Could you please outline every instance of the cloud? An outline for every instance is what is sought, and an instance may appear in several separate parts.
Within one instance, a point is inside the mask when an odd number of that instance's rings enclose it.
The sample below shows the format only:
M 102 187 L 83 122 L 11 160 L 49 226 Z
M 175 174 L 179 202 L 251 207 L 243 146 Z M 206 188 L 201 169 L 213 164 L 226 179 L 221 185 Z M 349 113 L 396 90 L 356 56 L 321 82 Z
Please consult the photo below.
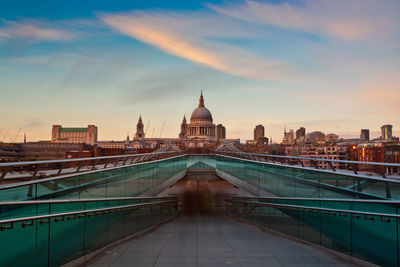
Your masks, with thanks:
M 28 65 L 41 65 L 58 67 L 63 66 L 66 64 L 69 64 L 78 57 L 78 55 L 71 53 L 55 53 L 53 54 L 45 54 L 28 56 L 18 57 L 12 57 L 7 59 L 8 62 L 12 63 Z
M 26 121 L 26 122 L 21 128 L 25 130 L 28 129 L 34 128 L 42 126 L 46 124 L 42 119 L 38 118 L 31 118 Z
M 152 72 L 139 77 L 125 86 L 127 88 L 123 95 L 123 102 L 130 105 L 133 104 L 153 103 L 156 101 L 176 100 L 176 96 L 178 95 L 182 98 L 185 94 L 185 92 L 189 92 L 188 88 L 192 88 L 195 83 L 206 78 L 210 78 L 213 74 L 205 69 L 190 68 L 185 70 L 172 68 L 170 69 L 163 69 Z
M 27 41 L 31 43 L 44 42 L 72 42 L 84 38 L 88 38 L 98 36 L 105 36 L 108 34 L 106 26 L 99 20 L 76 18 L 78 19 L 52 21 L 35 19 L 21 19 L 16 21 L 6 20 L 0 20 L 3 24 L 0 28 L 0 42 L 11 41 Z
M 35 42 L 42 41 L 73 41 L 76 37 L 76 33 L 70 30 L 57 28 L 47 23 L 35 20 L 28 20 L 19 22 L 9 21 L 5 21 L 6 26 L 0 27 L 0 39 L 28 39 Z
M 294 4 L 286 2 L 279 4 L 251 1 L 247 1 L 243 4 L 235 4 L 223 6 L 213 5 L 209 4 L 208 7 L 222 14 L 236 19 L 253 23 L 259 23 L 268 24 L 280 27 L 313 33 L 320 35 L 328 36 L 348 41 L 353 41 L 368 38 L 373 38 L 379 35 L 396 32 L 398 32 L 398 28 L 400 8 L 400 2 L 396 0 L 334 0 L 319 0 L 307 1 L 303 0 L 298 3 Z
M 177 15 L 173 13 L 151 13 L 133 12 L 128 14 L 119 14 L 115 15 L 103 14 L 100 16 L 103 21 L 112 28 L 124 34 L 154 46 L 165 52 L 191 61 L 225 73 L 242 77 L 259 79 L 260 80 L 277 80 L 289 75 L 290 71 L 290 66 L 287 62 L 266 59 L 248 50 L 213 40 L 212 37 L 217 37 L 219 32 L 221 37 L 240 37 L 247 38 L 252 36 L 242 28 L 237 27 L 235 32 L 235 24 L 227 22 L 226 20 L 211 16 L 200 19 L 192 14 L 184 15 Z

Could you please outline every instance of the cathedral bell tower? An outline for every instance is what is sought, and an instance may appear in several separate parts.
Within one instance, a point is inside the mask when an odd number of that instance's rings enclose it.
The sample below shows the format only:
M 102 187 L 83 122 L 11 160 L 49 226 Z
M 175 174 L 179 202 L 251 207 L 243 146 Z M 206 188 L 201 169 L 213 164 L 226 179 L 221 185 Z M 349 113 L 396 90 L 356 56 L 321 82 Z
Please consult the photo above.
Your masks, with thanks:
M 186 137 L 187 133 L 187 123 L 185 115 L 181 124 L 181 131 L 179 135 L 179 139 L 180 137 L 181 139 Z
M 145 137 L 144 129 L 144 125 L 142 121 L 141 115 L 140 114 L 138 122 L 136 126 L 136 133 L 135 138 L 138 139 L 144 139 Z

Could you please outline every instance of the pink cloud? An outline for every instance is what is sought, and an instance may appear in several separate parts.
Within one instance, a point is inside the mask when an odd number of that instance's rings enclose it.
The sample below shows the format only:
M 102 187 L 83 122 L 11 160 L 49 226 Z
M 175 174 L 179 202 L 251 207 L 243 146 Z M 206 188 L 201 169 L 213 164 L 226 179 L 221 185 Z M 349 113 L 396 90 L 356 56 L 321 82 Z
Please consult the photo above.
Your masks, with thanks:
M 278 80 L 285 76 L 289 76 L 290 69 L 289 65 L 284 62 L 265 59 L 245 49 L 217 42 L 210 41 L 207 37 L 216 36 L 216 30 L 221 30 L 221 36 L 229 36 L 234 31 L 225 25 L 220 26 L 228 31 L 223 31 L 217 24 L 209 30 L 203 26 L 206 20 L 193 19 L 189 16 L 182 16 L 178 18 L 172 15 L 133 13 L 131 14 L 113 15 L 105 15 L 101 16 L 104 22 L 112 28 L 124 34 L 154 46 L 165 52 L 191 61 L 229 74 L 249 78 L 253 78 L 261 80 Z M 241 31 L 236 32 L 240 35 Z

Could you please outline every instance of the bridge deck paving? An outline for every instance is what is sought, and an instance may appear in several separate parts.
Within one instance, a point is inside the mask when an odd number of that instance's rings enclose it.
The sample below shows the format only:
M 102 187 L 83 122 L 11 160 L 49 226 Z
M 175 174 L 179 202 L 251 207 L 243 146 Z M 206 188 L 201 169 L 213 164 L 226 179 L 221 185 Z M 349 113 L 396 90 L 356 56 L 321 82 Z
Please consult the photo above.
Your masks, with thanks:
M 160 226 L 152 231 L 125 242 L 104 252 L 84 265 L 89 266 L 186 266 L 305 266 L 349 266 L 350 264 L 320 248 L 299 242 L 269 231 L 263 231 L 259 228 L 222 215 L 182 215 L 170 222 Z

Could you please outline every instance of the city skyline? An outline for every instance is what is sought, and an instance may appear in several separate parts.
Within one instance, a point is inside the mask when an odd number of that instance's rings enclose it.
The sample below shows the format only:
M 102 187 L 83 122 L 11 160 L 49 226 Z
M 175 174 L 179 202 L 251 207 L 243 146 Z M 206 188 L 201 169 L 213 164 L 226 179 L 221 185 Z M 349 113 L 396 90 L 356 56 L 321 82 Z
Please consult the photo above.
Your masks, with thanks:
M 164 137 L 178 137 L 182 115 L 189 116 L 202 88 L 215 122 L 225 125 L 227 138 L 252 139 L 254 127 L 259 124 L 265 125 L 265 135 L 275 142 L 282 142 L 284 128 L 295 130 L 302 126 L 309 132 L 318 131 L 337 134 L 341 137 L 359 137 L 361 129 L 370 129 L 371 139 L 380 135 L 380 126 L 392 123 L 395 137 L 400 135 L 400 79 L 398 75 L 400 64 L 399 44 L 400 34 L 400 2 L 371 0 L 336 1 L 318 0 L 311 3 L 306 1 L 235 1 L 229 4 L 219 1 L 158 2 L 130 3 L 124 1 L 114 4 L 72 1 L 65 3 L 36 5 L 27 1 L 8 3 L 0 12 L 0 113 L 5 115 L 0 126 L 0 138 L 9 132 L 4 141 L 10 141 L 21 128 L 17 141 L 22 141 L 26 131 L 28 141 L 49 140 L 51 125 L 82 126 L 93 124 L 99 127 L 99 140 L 123 140 L 128 132 L 133 136 L 140 113 L 146 126 L 150 119 L 149 131 L 158 135 L 165 120 Z

